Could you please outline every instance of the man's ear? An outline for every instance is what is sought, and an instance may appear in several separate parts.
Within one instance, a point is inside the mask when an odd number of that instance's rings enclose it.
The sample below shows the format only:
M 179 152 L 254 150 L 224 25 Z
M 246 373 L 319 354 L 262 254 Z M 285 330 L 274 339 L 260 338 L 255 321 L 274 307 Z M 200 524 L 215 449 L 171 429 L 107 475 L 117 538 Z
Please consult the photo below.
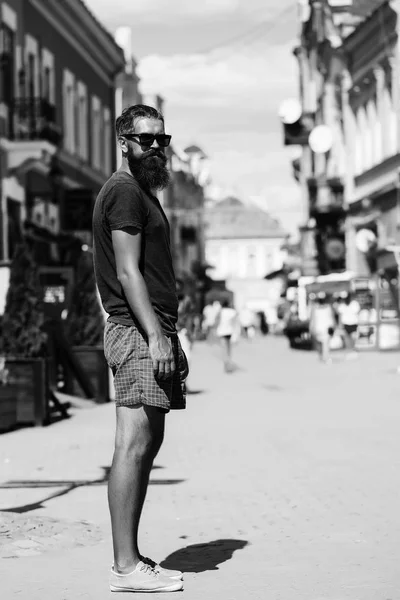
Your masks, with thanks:
M 118 137 L 118 143 L 119 147 L 122 151 L 123 154 L 126 154 L 128 151 L 128 144 L 126 139 L 122 137 Z

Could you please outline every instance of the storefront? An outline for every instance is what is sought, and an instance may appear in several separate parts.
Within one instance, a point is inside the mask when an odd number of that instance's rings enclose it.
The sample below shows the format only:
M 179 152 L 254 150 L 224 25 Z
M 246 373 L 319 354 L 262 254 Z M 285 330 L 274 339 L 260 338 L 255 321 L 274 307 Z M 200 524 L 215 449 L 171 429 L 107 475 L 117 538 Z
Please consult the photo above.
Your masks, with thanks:
M 399 288 L 399 281 L 397 264 L 391 252 L 385 252 L 378 256 L 377 260 L 380 267 L 377 274 L 370 277 L 358 277 L 348 272 L 326 276 L 299 278 L 299 314 L 303 320 L 307 320 L 311 302 L 321 294 L 325 294 L 333 304 L 341 297 L 351 293 L 360 305 L 359 319 L 356 346 L 360 350 L 400 350 Z

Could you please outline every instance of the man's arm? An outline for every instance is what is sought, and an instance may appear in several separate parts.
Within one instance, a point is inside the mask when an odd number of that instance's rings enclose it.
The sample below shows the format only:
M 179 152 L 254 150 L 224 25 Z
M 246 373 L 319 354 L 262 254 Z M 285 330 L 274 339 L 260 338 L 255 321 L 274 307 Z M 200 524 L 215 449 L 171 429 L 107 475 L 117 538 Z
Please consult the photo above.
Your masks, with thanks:
M 161 378 L 171 376 L 175 370 L 175 366 L 171 342 L 163 333 L 158 319 L 151 304 L 147 288 L 139 267 L 141 251 L 141 235 L 140 230 L 134 227 L 125 227 L 125 228 L 112 231 L 112 241 L 116 261 L 117 275 L 118 279 L 121 284 L 131 309 L 146 333 L 148 337 L 150 354 L 153 362 L 154 373 Z

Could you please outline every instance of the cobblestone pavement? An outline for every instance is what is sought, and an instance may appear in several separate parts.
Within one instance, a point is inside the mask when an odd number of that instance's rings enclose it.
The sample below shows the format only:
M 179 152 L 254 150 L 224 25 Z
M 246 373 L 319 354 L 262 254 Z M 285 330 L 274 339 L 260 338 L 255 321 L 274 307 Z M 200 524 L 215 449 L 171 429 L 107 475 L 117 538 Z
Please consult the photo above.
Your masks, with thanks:
M 217 346 L 201 343 L 195 348 L 187 411 L 168 415 L 165 443 L 155 463 L 141 528 L 142 552 L 186 572 L 184 597 L 190 600 L 218 599 L 235 600 L 400 600 L 400 533 L 400 376 L 396 373 L 400 355 L 365 353 L 357 360 L 347 362 L 339 352 L 331 365 L 320 364 L 313 353 L 290 351 L 284 339 L 268 337 L 240 343 L 235 350 L 239 368 L 234 374 L 223 374 Z M 112 557 L 106 498 L 106 483 L 113 445 L 114 406 L 80 406 L 70 419 L 43 429 L 25 429 L 0 436 L 0 510 L 0 564 L 0 599 L 40 600 L 109 599 L 107 580 Z

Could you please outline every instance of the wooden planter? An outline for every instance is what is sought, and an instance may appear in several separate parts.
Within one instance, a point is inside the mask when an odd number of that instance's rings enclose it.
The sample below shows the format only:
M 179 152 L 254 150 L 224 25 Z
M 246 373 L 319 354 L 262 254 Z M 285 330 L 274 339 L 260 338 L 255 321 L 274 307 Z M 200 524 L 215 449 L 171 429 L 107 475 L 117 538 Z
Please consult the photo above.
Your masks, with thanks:
M 11 383 L 4 385 L 0 385 L 0 432 L 8 431 L 17 425 L 17 387 Z
M 93 388 L 94 400 L 98 403 L 110 402 L 109 391 L 109 369 L 104 354 L 103 346 L 73 346 L 72 350 L 76 358 L 79 362 L 83 370 L 88 377 Z M 85 396 L 84 392 L 78 382 L 69 374 L 67 378 L 67 393 L 78 396 Z
M 9 370 L 9 377 L 16 390 L 16 412 L 17 424 L 21 424 L 44 425 L 48 420 L 49 413 L 48 398 L 47 364 L 45 358 L 6 358 L 6 365 Z

